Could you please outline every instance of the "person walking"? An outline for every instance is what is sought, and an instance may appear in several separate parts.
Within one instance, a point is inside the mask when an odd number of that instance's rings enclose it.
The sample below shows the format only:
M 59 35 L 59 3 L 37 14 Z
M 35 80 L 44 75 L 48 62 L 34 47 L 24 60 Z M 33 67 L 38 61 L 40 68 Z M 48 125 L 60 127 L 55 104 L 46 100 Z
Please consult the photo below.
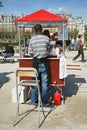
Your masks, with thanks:
M 74 51 L 75 47 L 75 42 L 73 37 L 72 36 L 71 43 L 71 51 Z
M 81 61 L 84 62 L 84 55 L 83 46 L 82 35 L 80 34 L 79 33 L 78 38 L 76 48 L 78 50 L 78 54 L 73 58 L 73 62 L 75 60 L 81 55 Z
M 48 87 L 49 83 L 48 76 L 48 61 L 47 57 L 49 53 L 50 43 L 49 37 L 46 36 L 42 34 L 42 26 L 40 24 L 36 24 L 34 27 L 34 31 L 35 35 L 31 37 L 29 47 L 29 53 L 32 57 L 33 55 L 33 67 L 35 67 L 37 69 L 39 77 L 38 75 L 38 79 L 40 80 L 41 93 L 42 101 L 43 105 L 47 105 L 48 103 Z M 31 95 L 30 93 L 31 97 L 30 95 L 31 98 L 31 102 L 32 104 L 36 104 L 38 101 L 38 94 L 37 87 L 33 87 L 31 90 Z

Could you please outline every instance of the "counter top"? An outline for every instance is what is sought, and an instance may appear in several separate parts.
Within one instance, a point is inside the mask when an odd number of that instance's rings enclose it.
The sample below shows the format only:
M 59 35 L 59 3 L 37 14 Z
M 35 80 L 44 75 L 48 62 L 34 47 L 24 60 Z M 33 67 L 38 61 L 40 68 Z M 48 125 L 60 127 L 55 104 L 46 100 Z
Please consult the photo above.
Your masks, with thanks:
M 24 58 L 19 58 L 19 60 L 25 59 L 23 60 L 33 59 L 33 57 L 27 56 L 22 57 Z M 61 59 L 56 57 L 58 56 L 48 56 L 48 59 Z

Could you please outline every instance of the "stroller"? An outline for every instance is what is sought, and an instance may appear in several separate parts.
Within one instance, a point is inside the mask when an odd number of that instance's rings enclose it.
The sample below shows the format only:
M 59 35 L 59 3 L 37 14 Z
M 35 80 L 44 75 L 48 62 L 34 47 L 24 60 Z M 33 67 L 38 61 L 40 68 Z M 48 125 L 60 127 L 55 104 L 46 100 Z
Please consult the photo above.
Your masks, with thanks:
M 8 45 L 6 45 L 5 50 L 4 52 L 2 49 L 2 53 L 1 51 L 0 56 L 4 57 L 0 60 L 1 63 L 9 62 L 13 62 L 14 61 L 10 58 L 11 59 L 7 58 L 10 57 L 14 56 L 15 51 L 14 50 L 12 46 Z

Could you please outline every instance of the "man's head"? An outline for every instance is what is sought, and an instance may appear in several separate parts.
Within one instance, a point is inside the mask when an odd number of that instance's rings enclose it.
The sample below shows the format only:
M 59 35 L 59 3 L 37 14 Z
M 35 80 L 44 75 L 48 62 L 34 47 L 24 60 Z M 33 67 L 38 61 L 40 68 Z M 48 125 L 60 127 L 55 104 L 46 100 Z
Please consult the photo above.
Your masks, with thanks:
M 34 30 L 36 34 L 41 34 L 42 32 L 42 26 L 40 24 L 36 24 L 34 27 Z

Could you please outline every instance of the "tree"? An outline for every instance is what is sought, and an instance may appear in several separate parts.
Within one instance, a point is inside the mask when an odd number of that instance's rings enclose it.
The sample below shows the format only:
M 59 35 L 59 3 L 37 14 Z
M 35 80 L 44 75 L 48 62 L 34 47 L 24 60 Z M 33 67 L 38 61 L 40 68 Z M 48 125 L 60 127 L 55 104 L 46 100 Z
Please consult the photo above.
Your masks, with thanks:
M 25 34 L 22 29 L 20 32 L 20 41 L 23 42 L 23 38 L 25 37 L 25 39 L 30 39 L 31 35 L 31 32 L 30 31 L 26 31 Z M 16 32 L 15 35 L 15 39 L 18 43 L 19 38 L 18 40 L 18 32 Z
M 77 37 L 79 32 L 75 27 L 74 29 L 74 33 L 73 31 L 74 35 L 74 36 L 75 41 Z
M 68 34 L 69 38 L 73 38 L 72 37 L 76 40 L 77 36 L 78 36 L 78 32 L 80 32 L 75 28 L 73 29 L 69 29 Z
M 87 48 L 87 36 L 84 36 L 84 42 Z

